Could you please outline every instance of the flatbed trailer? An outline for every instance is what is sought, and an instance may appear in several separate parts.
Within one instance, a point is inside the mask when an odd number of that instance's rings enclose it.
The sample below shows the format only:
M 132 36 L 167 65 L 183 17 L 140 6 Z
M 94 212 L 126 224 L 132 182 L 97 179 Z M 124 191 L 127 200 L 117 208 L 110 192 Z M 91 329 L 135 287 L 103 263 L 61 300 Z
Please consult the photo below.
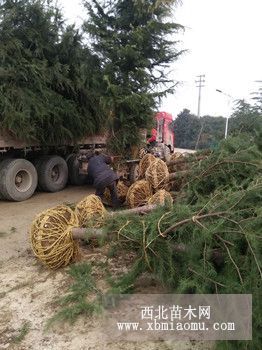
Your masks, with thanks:
M 0 200 L 23 201 L 31 197 L 36 190 L 48 192 L 56 192 L 60 191 L 68 184 L 79 186 L 90 183 L 87 170 L 88 166 L 88 158 L 98 150 L 102 152 L 106 151 L 107 135 L 95 135 L 86 137 L 79 141 L 74 143 L 62 143 L 59 145 L 42 146 L 35 141 L 30 142 L 18 139 L 7 132 L 0 132 Z M 139 159 L 128 160 L 120 159 L 116 163 L 116 169 L 121 177 L 131 183 L 137 179 L 138 175 L 138 167 Z
M 78 158 L 82 151 L 91 153 L 98 149 L 105 149 L 107 138 L 105 135 L 100 135 L 88 136 L 77 142 L 61 143 L 61 145 L 54 145 L 42 146 L 36 141 L 29 142 L 24 140 L 20 140 L 11 134 L 5 131 L 0 131 L 0 198 L 5 200 L 22 201 L 31 197 L 37 188 L 42 191 L 55 192 L 62 190 L 68 182 L 73 185 L 82 185 L 87 182 L 87 174 L 80 171 L 80 164 Z

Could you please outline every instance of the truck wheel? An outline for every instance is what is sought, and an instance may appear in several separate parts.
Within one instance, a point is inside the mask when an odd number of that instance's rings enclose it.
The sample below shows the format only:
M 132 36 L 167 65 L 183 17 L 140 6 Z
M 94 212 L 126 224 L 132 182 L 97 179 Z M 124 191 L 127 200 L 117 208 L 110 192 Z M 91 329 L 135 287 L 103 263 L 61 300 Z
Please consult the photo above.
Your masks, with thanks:
M 31 197 L 35 191 L 37 184 L 37 178 L 38 180 L 37 172 L 35 168 L 32 163 L 24 159 L 7 159 L 0 163 L 0 192 L 3 197 L 8 200 L 15 201 L 23 201 Z
M 139 164 L 137 163 L 133 163 L 130 168 L 130 176 L 129 176 L 131 183 L 132 183 L 136 182 L 139 178 Z
M 72 185 L 79 186 L 81 186 L 87 183 L 87 180 L 88 176 L 84 174 L 79 174 L 79 171 L 80 165 L 76 155 L 75 154 L 71 154 L 68 158 L 67 160 L 68 172 L 69 183 Z
M 47 156 L 42 158 L 41 157 L 41 161 L 37 166 L 39 186 L 43 191 L 50 192 L 57 192 L 61 190 L 66 186 L 68 178 L 68 168 L 66 162 L 62 157 L 58 156 Z

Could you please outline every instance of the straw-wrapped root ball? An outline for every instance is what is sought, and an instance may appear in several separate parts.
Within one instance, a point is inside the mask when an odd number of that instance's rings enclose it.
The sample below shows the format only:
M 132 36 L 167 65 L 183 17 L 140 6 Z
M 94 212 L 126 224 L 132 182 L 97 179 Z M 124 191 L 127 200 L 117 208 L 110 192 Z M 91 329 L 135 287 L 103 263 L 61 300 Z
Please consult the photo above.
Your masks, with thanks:
M 142 159 L 147 153 L 147 149 L 143 147 L 143 148 L 140 149 L 138 153 L 138 155 L 139 159 Z
M 80 226 L 77 216 L 73 210 L 66 206 L 61 205 L 50 209 L 49 209 L 39 214 L 35 219 L 32 224 L 30 232 L 31 243 L 34 254 L 47 266 L 52 269 L 56 269 L 60 267 L 65 266 L 76 259 L 79 253 L 78 245 L 76 241 L 74 241 L 71 232 L 72 228 Z
M 93 195 L 89 195 L 82 200 L 76 205 L 75 212 L 77 216 L 79 221 L 79 225 L 82 227 L 92 227 L 96 228 L 102 226 L 107 212 L 99 196 Z
M 169 174 L 168 168 L 165 162 L 160 159 L 156 158 L 156 160 L 150 164 L 150 165 L 146 171 L 145 176 L 147 181 L 151 184 L 152 188 L 156 191 L 163 188 L 168 180 Z
M 170 161 L 168 166 L 169 172 L 173 173 L 174 172 L 181 171 L 185 170 L 185 167 L 187 163 L 186 161 L 186 157 L 181 153 L 180 152 L 176 152 L 171 155 Z M 176 162 L 177 160 L 177 163 L 172 164 L 172 162 Z M 171 165 L 170 163 L 171 161 Z
M 157 158 L 153 155 L 149 153 L 150 154 L 147 154 L 140 160 L 139 165 L 139 178 L 141 179 L 145 177 L 146 170 L 147 170 L 151 163 L 153 163 L 156 159 Z
M 145 205 L 148 201 L 148 199 L 153 195 L 152 190 L 150 185 L 148 181 L 144 180 L 139 180 L 132 184 L 128 191 L 126 199 L 127 203 L 129 207 L 133 208 Z
M 157 205 L 166 205 L 164 204 L 172 205 L 173 201 L 173 199 L 170 193 L 163 189 L 157 191 L 153 196 L 149 198 L 148 203 L 148 204 L 152 205 L 156 204 Z
M 182 159 L 184 157 L 182 153 L 180 152 L 175 152 L 171 155 L 170 160 L 170 161 L 174 161 L 180 159 Z
M 117 191 L 118 199 L 119 199 L 121 203 L 125 202 L 128 190 L 128 186 L 125 185 L 123 181 L 118 181 L 117 186 Z M 110 191 L 107 187 L 104 194 L 104 198 L 107 204 L 112 204 Z

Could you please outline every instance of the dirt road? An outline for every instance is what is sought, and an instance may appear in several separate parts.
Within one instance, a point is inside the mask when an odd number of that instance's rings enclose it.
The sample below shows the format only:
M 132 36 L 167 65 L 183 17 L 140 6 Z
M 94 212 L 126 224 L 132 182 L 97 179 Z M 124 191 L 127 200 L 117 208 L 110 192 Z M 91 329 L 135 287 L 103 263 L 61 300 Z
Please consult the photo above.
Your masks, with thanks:
M 92 188 L 84 187 L 70 187 L 61 192 L 52 194 L 39 193 L 28 200 L 20 203 L 0 202 L 0 349 L 39 350 L 122 350 L 190 350 L 211 349 L 211 344 L 205 343 L 180 342 L 172 343 L 165 342 L 157 343 L 150 342 L 140 343 L 121 342 L 108 344 L 103 339 L 103 329 L 98 318 L 80 317 L 74 325 L 60 323 L 48 331 L 44 330 L 47 320 L 54 315 L 55 307 L 54 300 L 67 290 L 70 281 L 65 269 L 57 271 L 51 271 L 42 266 L 34 257 L 31 250 L 28 237 L 28 230 L 35 215 L 47 208 L 64 203 L 75 203 L 85 196 L 93 192 Z M 93 259 L 98 259 L 102 254 L 96 250 L 91 253 Z
M 29 244 L 27 232 L 35 215 L 44 210 L 58 204 L 67 203 L 74 203 L 89 194 L 93 193 L 93 189 L 89 187 L 70 187 L 58 193 L 37 193 L 32 197 L 26 201 L 22 202 L 10 202 L 0 201 L 0 230 L 1 236 L 4 236 L 5 242 L 1 249 L 0 261 L 5 260 L 11 257 L 17 257 L 24 249 L 29 248 Z

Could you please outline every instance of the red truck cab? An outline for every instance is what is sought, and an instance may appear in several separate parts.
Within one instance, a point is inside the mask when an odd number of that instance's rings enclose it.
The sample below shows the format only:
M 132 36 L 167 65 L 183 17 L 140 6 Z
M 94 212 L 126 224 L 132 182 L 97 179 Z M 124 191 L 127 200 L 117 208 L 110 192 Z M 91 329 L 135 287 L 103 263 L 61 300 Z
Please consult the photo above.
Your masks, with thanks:
M 173 120 L 172 115 L 172 114 L 165 112 L 158 112 L 155 117 L 156 118 L 157 126 L 157 141 L 158 143 L 162 143 L 167 146 L 170 150 L 172 153 L 174 149 L 174 145 L 175 137 L 172 125 Z

